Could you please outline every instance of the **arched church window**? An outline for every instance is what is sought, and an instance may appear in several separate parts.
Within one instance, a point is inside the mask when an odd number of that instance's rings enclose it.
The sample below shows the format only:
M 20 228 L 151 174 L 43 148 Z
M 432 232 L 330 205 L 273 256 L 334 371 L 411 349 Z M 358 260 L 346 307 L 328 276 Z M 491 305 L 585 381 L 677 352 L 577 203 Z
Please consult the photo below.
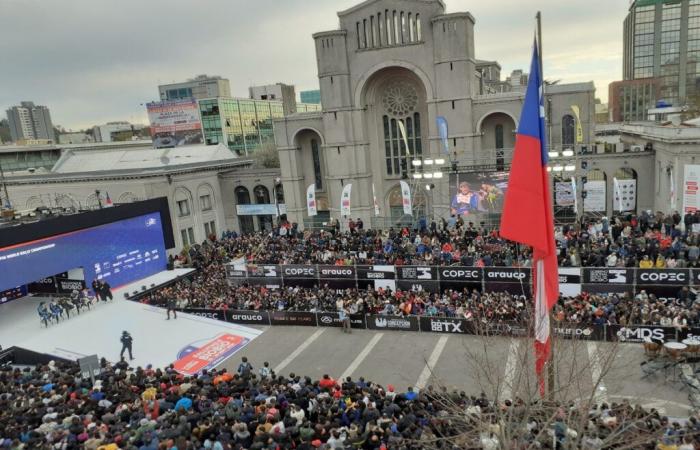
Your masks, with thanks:
M 568 114 L 563 116 L 562 121 L 562 147 L 573 147 L 575 139 L 575 120 L 573 116 Z

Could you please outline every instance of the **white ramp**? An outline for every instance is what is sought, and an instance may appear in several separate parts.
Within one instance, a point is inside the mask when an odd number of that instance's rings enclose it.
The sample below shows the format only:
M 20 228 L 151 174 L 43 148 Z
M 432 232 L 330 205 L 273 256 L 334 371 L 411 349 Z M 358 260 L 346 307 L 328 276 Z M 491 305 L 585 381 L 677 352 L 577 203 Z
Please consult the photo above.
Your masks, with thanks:
M 90 310 L 45 328 L 39 321 L 36 309 L 42 298 L 30 297 L 16 300 L 0 307 L 0 343 L 4 348 L 16 346 L 73 360 L 94 354 L 114 362 L 118 361 L 121 348 L 120 336 L 125 329 L 133 336 L 133 366 L 144 366 L 151 364 L 155 367 L 164 367 L 179 360 L 178 366 L 184 372 L 194 372 L 216 366 L 237 352 L 263 332 L 258 329 L 180 313 L 177 319 L 166 320 L 166 310 L 124 300 L 122 293 L 131 287 L 127 287 L 114 292 L 115 301 L 106 303 L 102 301 Z M 133 285 L 143 285 L 146 279 Z

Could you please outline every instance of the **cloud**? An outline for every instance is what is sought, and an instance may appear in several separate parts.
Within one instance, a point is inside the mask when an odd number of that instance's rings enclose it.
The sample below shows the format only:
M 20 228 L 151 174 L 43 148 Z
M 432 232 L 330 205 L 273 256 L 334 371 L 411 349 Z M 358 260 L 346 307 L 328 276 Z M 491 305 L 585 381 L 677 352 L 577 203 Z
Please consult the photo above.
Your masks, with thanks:
M 0 111 L 25 99 L 50 106 L 54 123 L 76 129 L 111 120 L 145 121 L 144 103 L 158 98 L 157 84 L 183 80 L 204 73 L 230 78 L 233 95 L 246 96 L 248 85 L 281 82 L 296 84 L 297 91 L 319 87 L 312 33 L 338 28 L 337 12 L 355 5 L 359 0 L 151 0 L 64 0 L 60 2 L 37 0 L 0 0 L 0 54 L 3 60 L 0 75 Z M 505 76 L 513 69 L 528 68 L 535 13 L 538 8 L 544 12 L 545 74 L 547 78 L 560 78 L 564 81 L 595 81 L 601 97 L 606 97 L 608 80 L 620 79 L 622 21 L 626 12 L 625 3 L 594 0 L 564 3 L 552 0 L 501 0 L 489 2 L 475 2 L 471 0 L 445 0 L 449 12 L 469 10 L 476 18 L 476 42 L 477 58 L 499 60 Z

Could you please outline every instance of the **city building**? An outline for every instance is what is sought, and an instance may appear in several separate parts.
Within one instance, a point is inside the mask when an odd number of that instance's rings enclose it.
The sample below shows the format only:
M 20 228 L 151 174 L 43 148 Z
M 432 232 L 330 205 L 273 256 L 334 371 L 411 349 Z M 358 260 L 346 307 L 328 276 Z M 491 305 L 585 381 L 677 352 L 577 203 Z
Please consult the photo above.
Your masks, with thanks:
M 285 214 L 284 193 L 279 183 L 279 171 L 272 169 L 253 169 L 251 161 L 236 157 L 223 145 L 214 146 L 196 145 L 162 149 L 144 148 L 132 143 L 93 144 L 94 147 L 74 147 L 63 149 L 60 157 L 49 169 L 17 172 L 6 174 L 5 180 L 12 205 L 16 212 L 32 211 L 40 207 L 79 210 L 99 208 L 107 203 L 107 195 L 114 205 L 167 196 L 177 251 L 204 240 L 212 234 L 219 236 L 226 230 L 250 231 L 270 229 L 277 213 Z
M 656 107 L 657 102 L 661 95 L 661 78 L 643 78 L 641 79 L 617 81 L 609 84 L 609 101 L 610 121 L 615 122 L 625 122 L 642 121 L 647 120 L 649 110 Z
M 422 160 L 446 160 L 448 172 L 451 164 L 459 171 L 483 172 L 508 170 L 524 96 L 523 89 L 513 89 L 527 77 L 521 71 L 502 82 L 500 65 L 493 61 L 477 59 L 475 53 L 475 18 L 468 12 L 447 14 L 442 0 L 407 1 L 369 0 L 338 13 L 340 29 L 313 34 L 323 107 L 322 111 L 274 119 L 274 128 L 289 219 L 300 224 L 318 221 L 320 217 L 340 218 L 341 192 L 351 183 L 352 218 L 361 217 L 368 225 L 382 218 L 388 223 L 396 223 L 403 215 L 400 180 L 409 180 L 416 206 L 414 216 L 448 217 L 450 213 L 451 191 L 448 175 L 433 179 L 434 188 L 427 193 L 417 176 L 423 176 Z M 547 86 L 545 93 L 551 151 L 586 154 L 593 151 L 595 111 L 593 82 Z M 319 215 L 315 219 L 307 216 L 306 188 L 315 183 Z M 448 142 L 441 141 L 437 123 L 438 116 L 448 123 Z M 523 36 L 522 53 L 529 56 L 532 44 Z M 375 214 L 375 195 L 380 217 Z
M 41 140 L 55 142 L 54 131 L 49 109 L 45 106 L 36 105 L 32 102 L 28 101 L 24 101 L 18 106 L 14 106 L 7 110 L 7 115 L 12 139 L 15 143 L 24 140 Z
M 125 121 L 117 121 L 115 122 L 109 122 L 103 125 L 98 125 L 93 127 L 93 135 L 96 142 L 109 142 L 131 140 L 134 136 L 138 136 L 145 126 L 138 124 L 131 124 Z
M 596 124 L 608 123 L 610 120 L 610 116 L 608 106 L 608 104 L 598 103 L 600 102 L 596 101 L 595 108 L 595 120 Z
M 185 99 L 192 98 L 199 99 L 217 97 L 230 97 L 231 93 L 229 80 L 218 76 L 199 75 L 184 82 L 161 85 L 158 86 L 161 101 Z
M 635 80 L 649 78 L 660 78 L 660 91 L 657 100 L 673 106 L 681 106 L 691 97 L 697 96 L 700 91 L 700 0 L 634 0 L 624 21 L 623 32 L 624 38 L 623 80 Z
M 85 133 L 79 132 L 73 132 L 69 133 L 63 133 L 58 136 L 58 144 L 82 144 L 94 142 L 93 137 Z
M 255 100 L 281 101 L 282 103 L 284 116 L 295 113 L 297 104 L 295 88 L 293 85 L 288 85 L 281 83 L 277 83 L 272 85 L 258 86 L 249 87 L 249 98 Z
M 224 143 L 239 156 L 250 154 L 265 143 L 274 143 L 273 134 L 273 119 L 285 117 L 284 100 L 261 100 L 220 97 L 219 98 L 205 99 L 199 101 L 200 112 L 205 142 L 208 145 L 216 145 Z M 320 111 L 321 105 L 315 104 L 294 103 L 294 108 L 297 113 L 304 113 Z
M 321 104 L 321 90 L 310 90 L 306 91 L 300 91 L 300 102 L 310 104 Z

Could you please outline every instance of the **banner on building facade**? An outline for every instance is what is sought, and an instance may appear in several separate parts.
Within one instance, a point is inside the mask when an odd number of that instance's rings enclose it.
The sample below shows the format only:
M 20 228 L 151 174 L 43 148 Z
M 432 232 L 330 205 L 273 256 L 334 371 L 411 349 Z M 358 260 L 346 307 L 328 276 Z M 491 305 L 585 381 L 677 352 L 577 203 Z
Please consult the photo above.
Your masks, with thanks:
M 342 191 L 341 198 L 341 216 L 345 217 L 349 217 L 351 213 L 351 200 L 352 184 L 350 183 L 345 185 Z
M 632 179 L 625 179 L 623 180 L 615 178 L 613 179 L 614 185 L 614 210 L 622 212 L 633 211 L 636 209 L 636 180 Z
M 580 109 L 578 105 L 572 105 L 571 108 L 575 116 L 576 122 L 576 144 L 583 144 L 584 140 L 583 130 L 580 117 Z
M 154 148 L 174 147 L 187 145 L 202 144 L 204 141 L 198 103 L 195 99 L 176 100 L 148 103 L 146 106 L 150 124 L 150 129 Z
M 559 207 L 569 207 L 574 206 L 575 200 L 575 191 L 573 186 L 571 182 L 565 181 L 556 181 L 554 184 L 555 190 L 555 205 Z
M 374 212 L 375 216 L 379 216 L 380 215 L 380 211 L 378 202 L 377 200 L 375 186 L 373 182 L 372 184 L 372 192 L 373 198 Z
M 606 212 L 606 182 L 603 180 L 593 180 L 585 183 L 584 188 L 585 193 L 584 204 L 584 212 Z
M 442 148 L 442 154 L 449 155 L 448 127 L 448 125 L 446 118 L 442 116 L 438 116 L 436 119 L 438 130 Z
M 404 181 L 400 181 L 400 184 L 402 196 L 403 211 L 404 215 L 412 215 L 412 211 L 411 194 L 409 184 Z
M 405 147 L 405 152 L 407 156 L 411 156 L 409 147 L 408 143 L 408 139 L 406 131 L 405 125 L 402 120 L 397 120 L 397 122 L 403 142 Z
M 698 192 L 700 180 L 700 165 L 685 165 L 684 168 L 683 193 L 683 211 L 684 213 L 694 212 L 700 209 L 700 197 Z
M 307 189 L 307 213 L 309 217 L 317 216 L 317 206 L 315 192 L 315 184 L 311 184 Z

